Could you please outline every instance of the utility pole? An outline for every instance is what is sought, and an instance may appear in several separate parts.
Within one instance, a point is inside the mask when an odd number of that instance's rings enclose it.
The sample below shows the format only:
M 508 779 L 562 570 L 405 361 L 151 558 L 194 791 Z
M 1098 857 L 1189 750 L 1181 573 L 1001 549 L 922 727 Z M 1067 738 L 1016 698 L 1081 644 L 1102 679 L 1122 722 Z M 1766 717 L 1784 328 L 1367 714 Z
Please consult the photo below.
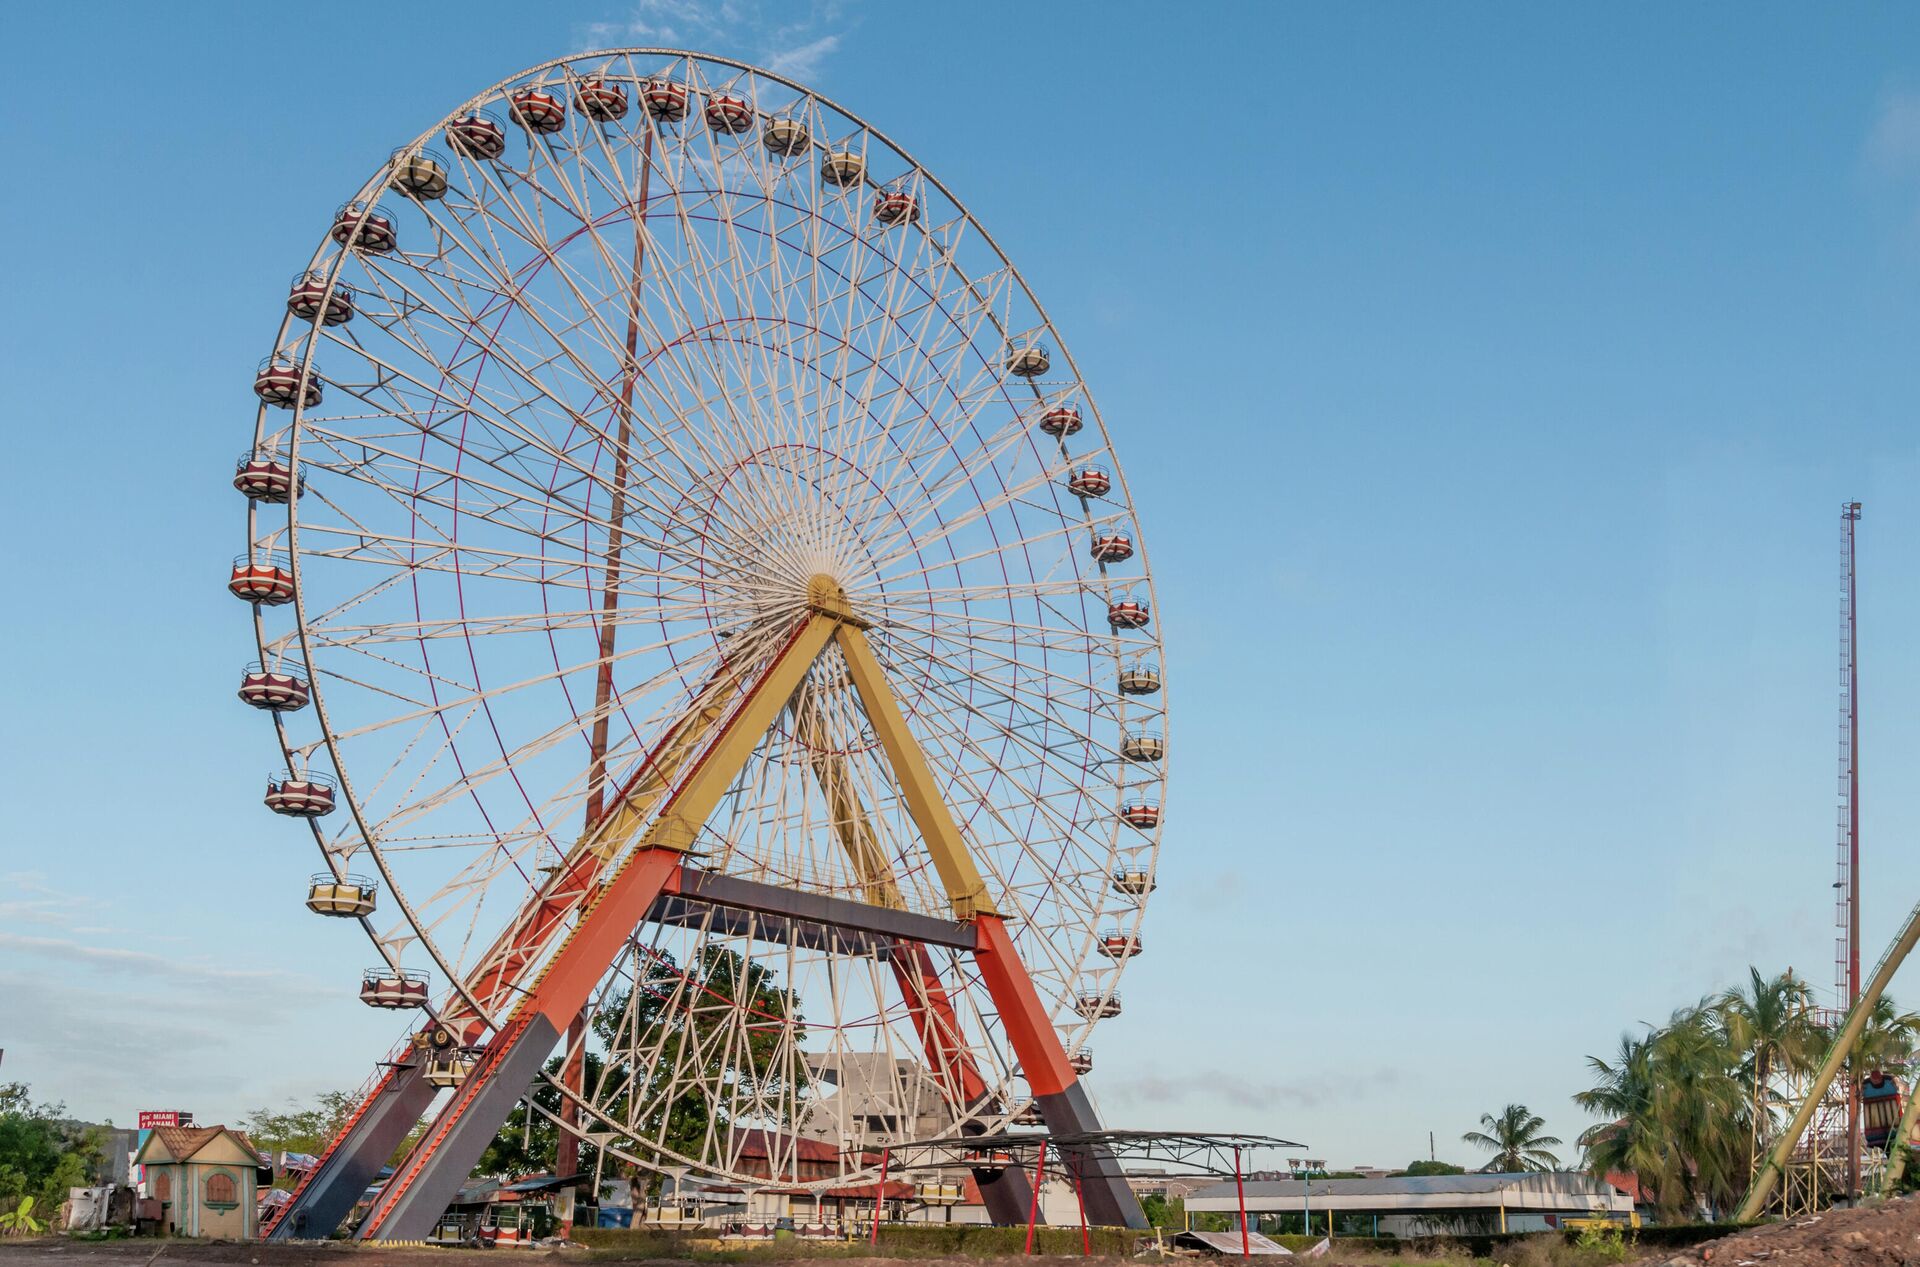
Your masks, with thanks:
M 1860 883 L 1857 600 L 1856 575 L 1856 526 L 1861 517 L 1861 502 L 1844 503 L 1841 526 L 1840 735 L 1840 790 L 1842 801 L 1838 818 L 1838 884 L 1836 983 L 1845 1011 L 1851 1011 L 1860 999 Z M 1850 1205 L 1860 1193 L 1861 1151 L 1861 1077 L 1866 1071 L 1855 1066 L 1847 1071 L 1847 1194 Z

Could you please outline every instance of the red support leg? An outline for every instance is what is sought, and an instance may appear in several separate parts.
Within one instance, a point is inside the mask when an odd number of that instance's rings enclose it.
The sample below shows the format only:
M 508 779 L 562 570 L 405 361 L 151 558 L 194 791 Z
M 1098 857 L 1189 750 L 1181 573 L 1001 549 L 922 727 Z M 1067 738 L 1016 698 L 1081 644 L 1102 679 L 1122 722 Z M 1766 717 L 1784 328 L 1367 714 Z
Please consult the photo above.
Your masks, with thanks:
M 579 1122 L 579 1097 L 584 1089 L 585 1051 L 584 1041 L 587 1023 L 587 1010 L 583 1008 L 568 1027 L 566 1052 L 561 1071 L 563 1093 L 560 1108 L 560 1127 L 556 1146 L 555 1179 L 572 1177 L 579 1169 L 579 1138 L 572 1130 Z M 560 1224 L 559 1235 L 563 1238 L 569 1237 L 573 1228 L 572 1207 L 579 1202 L 576 1188 L 572 1201 L 567 1203 L 568 1217 Z
M 600 976 L 660 894 L 676 886 L 683 856 L 669 849 L 652 848 L 634 855 L 620 870 L 485 1049 L 471 1071 L 388 1182 L 360 1230 L 360 1239 L 408 1239 L 425 1235 L 511 1109 L 535 1077 L 567 1027 L 588 1002 Z
M 1057 1136 L 1097 1132 L 1101 1128 L 1090 1101 L 1072 1069 L 1051 1018 L 1020 959 L 1002 918 L 996 915 L 977 915 L 974 920 L 978 942 L 975 954 L 980 973 L 1021 1066 L 1021 1072 L 1037 1100 L 1050 1132 Z M 1099 1145 L 1087 1148 L 1085 1159 L 1093 1163 L 1084 1188 L 1091 1215 L 1105 1225 L 1144 1229 L 1147 1221 L 1112 1151 Z
M 884 1148 L 882 1156 L 882 1161 L 878 1183 L 875 1188 L 875 1198 L 874 1211 L 870 1235 L 870 1244 L 877 1246 L 877 1241 L 881 1218 L 881 1210 L 885 1192 L 890 1159 L 890 1148 Z
M 1250 1257 L 1250 1240 L 1248 1231 L 1242 1167 L 1241 1150 L 1236 1146 L 1234 1150 L 1235 1179 L 1243 1257 Z
M 1080 1160 L 1076 1157 L 1072 1166 L 1072 1179 L 1079 1209 L 1081 1227 L 1083 1238 L 1083 1256 L 1091 1256 L 1091 1241 L 1080 1171 Z
M 1047 1149 L 1047 1141 L 1043 1139 L 1040 1143 L 1033 1184 L 1033 1193 L 1029 1216 L 1024 1253 L 1029 1256 L 1032 1254 L 1041 1193 L 1044 1181 Z

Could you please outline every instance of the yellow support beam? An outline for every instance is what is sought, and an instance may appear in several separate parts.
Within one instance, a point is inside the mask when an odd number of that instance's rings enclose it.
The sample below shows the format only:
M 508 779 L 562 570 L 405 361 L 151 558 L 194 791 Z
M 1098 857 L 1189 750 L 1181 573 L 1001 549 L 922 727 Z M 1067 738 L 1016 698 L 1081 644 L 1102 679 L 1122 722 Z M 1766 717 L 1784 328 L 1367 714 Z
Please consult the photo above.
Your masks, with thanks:
M 837 636 L 851 678 L 883 748 L 907 806 L 948 893 L 955 919 L 968 919 L 976 915 L 998 913 L 921 748 L 909 728 L 859 622 L 849 620 L 838 626 Z
M 666 794 L 688 760 L 726 714 L 740 683 L 738 669 L 728 666 L 719 671 L 696 698 L 694 706 L 681 718 L 634 784 L 599 822 L 591 826 L 567 857 L 570 862 L 582 849 L 591 850 L 603 863 L 617 855 Z
M 819 734 L 819 721 L 795 696 L 826 643 L 837 638 L 848 672 L 915 824 L 941 878 L 956 918 L 999 913 L 924 755 L 863 632 L 870 624 L 856 614 L 840 586 L 827 576 L 815 576 L 809 584 L 808 605 L 814 616 L 778 666 L 783 690 L 770 680 L 756 692 L 752 707 L 767 714 L 757 725 L 733 724 L 721 747 L 703 757 L 703 763 L 730 762 L 735 773 L 759 743 L 780 707 L 791 707 L 799 737 L 827 796 L 838 834 L 852 861 L 868 902 L 897 909 L 905 905 L 889 861 L 880 847 L 843 762 L 835 761 Z M 655 767 L 594 830 L 584 843 L 605 860 L 625 850 L 710 732 L 722 722 L 737 685 L 737 674 L 717 679 L 664 745 Z M 691 804 L 683 794 L 671 819 L 656 822 L 640 843 L 645 848 L 690 849 L 705 820 L 681 809 Z
M 1906 1087 L 1907 1097 L 1897 1128 L 1888 1145 L 1888 1161 L 1883 1174 L 1881 1196 L 1888 1198 L 1897 1195 L 1907 1162 L 1910 1142 L 1916 1122 L 1920 1117 L 1920 1083 Z
M 1916 906 L 1880 961 L 1857 1002 L 1853 1005 L 1797 1112 L 1762 1165 L 1734 1219 L 1738 1222 L 1752 1222 L 1760 1217 L 1778 1180 L 1785 1172 L 1788 1160 L 1802 1137 L 1824 1095 L 1846 1061 L 1892 976 L 1920 939 L 1920 906 Z
M 804 686 L 795 696 L 790 706 L 797 742 L 806 750 L 808 762 L 828 800 L 834 831 L 852 862 L 865 902 L 890 909 L 905 909 L 905 904 L 889 860 L 877 840 L 843 756 L 834 751 L 824 725 Z

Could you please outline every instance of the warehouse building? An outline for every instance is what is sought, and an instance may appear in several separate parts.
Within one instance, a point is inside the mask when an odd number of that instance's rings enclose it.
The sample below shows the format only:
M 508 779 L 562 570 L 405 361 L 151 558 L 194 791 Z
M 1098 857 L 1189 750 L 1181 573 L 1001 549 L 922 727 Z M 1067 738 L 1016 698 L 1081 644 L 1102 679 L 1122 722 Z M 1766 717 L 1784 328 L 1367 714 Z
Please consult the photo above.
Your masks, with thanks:
M 1237 1224 L 1242 1199 L 1249 1222 L 1259 1231 L 1301 1231 L 1303 1225 L 1320 1234 L 1410 1236 L 1535 1231 L 1564 1227 L 1568 1221 L 1602 1218 L 1629 1224 L 1636 1220 L 1631 1196 L 1614 1185 L 1581 1172 L 1534 1172 L 1341 1179 L 1292 1179 L 1245 1182 L 1243 1198 L 1233 1182 L 1209 1185 L 1186 1196 L 1188 1219 L 1199 1213 L 1225 1214 Z

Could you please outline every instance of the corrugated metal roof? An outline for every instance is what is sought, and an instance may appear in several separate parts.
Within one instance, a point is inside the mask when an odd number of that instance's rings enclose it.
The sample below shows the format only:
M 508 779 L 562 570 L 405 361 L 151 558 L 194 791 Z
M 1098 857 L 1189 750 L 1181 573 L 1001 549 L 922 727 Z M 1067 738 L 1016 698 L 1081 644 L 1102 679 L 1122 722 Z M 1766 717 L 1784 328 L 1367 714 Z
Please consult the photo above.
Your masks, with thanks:
M 1192 1248 L 1205 1247 L 1223 1255 L 1242 1256 L 1243 1244 L 1240 1232 L 1206 1232 L 1194 1230 L 1179 1233 L 1173 1238 L 1175 1245 Z M 1261 1234 L 1248 1232 L 1245 1243 L 1245 1253 L 1257 1256 L 1292 1256 L 1292 1252 Z
M 1315 1209 L 1367 1209 L 1371 1210 L 1505 1207 L 1511 1210 L 1627 1207 L 1631 1200 L 1611 1185 L 1579 1172 L 1527 1172 L 1431 1176 L 1261 1181 L 1244 1184 L 1247 1207 L 1265 1210 L 1299 1210 L 1304 1204 Z M 1226 1182 L 1197 1189 L 1186 1198 L 1187 1208 L 1215 1211 L 1236 1209 L 1239 1199 L 1233 1182 Z

